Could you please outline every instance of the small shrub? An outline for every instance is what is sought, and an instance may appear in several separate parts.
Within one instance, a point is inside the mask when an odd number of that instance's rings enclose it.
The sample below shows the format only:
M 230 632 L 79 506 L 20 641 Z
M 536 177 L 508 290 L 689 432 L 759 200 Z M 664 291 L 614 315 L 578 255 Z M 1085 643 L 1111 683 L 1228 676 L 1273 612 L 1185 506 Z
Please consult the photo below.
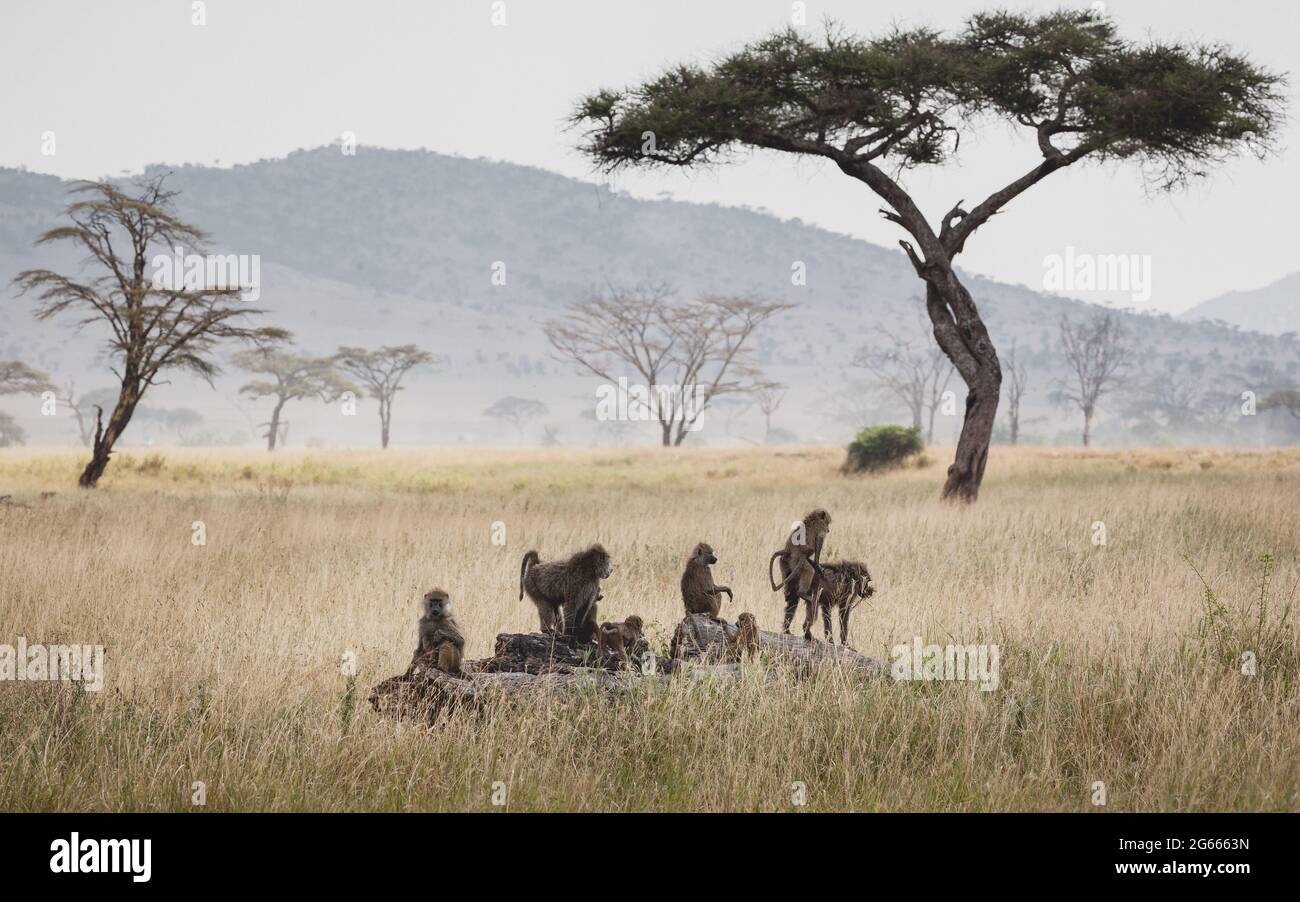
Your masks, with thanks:
M 920 454 L 925 448 L 919 429 L 892 425 L 865 428 L 848 446 L 848 455 L 842 470 L 847 473 L 883 470 L 902 465 L 909 457 Z

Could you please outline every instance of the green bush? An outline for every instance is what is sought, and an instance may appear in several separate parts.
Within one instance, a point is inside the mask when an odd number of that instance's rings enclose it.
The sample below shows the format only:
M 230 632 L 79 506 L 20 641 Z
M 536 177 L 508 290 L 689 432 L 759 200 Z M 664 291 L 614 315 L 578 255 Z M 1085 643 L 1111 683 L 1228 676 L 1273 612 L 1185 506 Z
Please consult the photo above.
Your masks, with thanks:
M 899 466 L 910 456 L 918 454 L 925 449 L 919 428 L 885 425 L 863 429 L 848 447 L 848 455 L 843 468 L 845 472 L 852 473 L 881 470 Z

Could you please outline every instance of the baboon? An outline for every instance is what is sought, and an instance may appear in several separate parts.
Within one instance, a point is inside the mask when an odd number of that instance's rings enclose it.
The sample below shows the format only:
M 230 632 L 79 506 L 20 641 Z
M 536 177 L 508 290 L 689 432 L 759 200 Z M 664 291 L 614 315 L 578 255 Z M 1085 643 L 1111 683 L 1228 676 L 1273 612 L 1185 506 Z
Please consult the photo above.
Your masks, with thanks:
M 461 665 L 463 656 L 464 636 L 452 614 L 449 595 L 441 589 L 432 589 L 423 596 L 423 614 L 418 621 L 418 644 L 407 672 L 408 676 L 414 673 L 417 667 L 435 669 L 458 676 L 462 674 Z
M 601 624 L 597 633 L 598 641 L 598 653 L 601 657 L 611 652 L 617 652 L 626 662 L 630 653 L 636 652 L 637 646 L 644 641 L 643 619 L 637 615 L 631 615 L 621 622 L 606 622 Z
M 710 545 L 702 542 L 696 545 L 687 561 L 681 580 L 681 594 L 687 614 L 695 613 L 706 614 L 716 621 L 721 607 L 721 593 L 726 592 L 729 601 L 733 600 L 733 593 L 729 587 L 715 585 L 709 565 L 717 563 L 717 558 Z
M 749 612 L 743 612 L 738 617 L 736 623 L 738 629 L 736 635 L 729 640 L 729 660 L 739 660 L 752 657 L 758 653 L 760 644 L 758 627 L 754 615 Z
M 839 610 L 841 644 L 847 645 L 850 614 L 861 600 L 871 597 L 875 591 L 870 574 L 865 564 L 857 561 L 838 561 L 822 565 L 823 577 L 818 594 L 818 606 L 821 611 L 825 637 L 828 642 L 834 642 L 830 608 L 836 606 Z M 811 638 L 811 610 L 804 626 L 805 638 Z
M 805 600 L 810 620 L 814 615 L 816 606 L 816 588 L 822 578 L 820 559 L 824 543 L 830 528 L 831 516 L 823 509 L 815 509 L 807 514 L 791 532 L 784 548 L 774 553 L 769 560 L 769 577 L 773 591 L 784 590 L 786 604 L 783 622 L 783 633 L 788 633 L 800 600 Z M 782 579 L 779 584 L 772 575 L 772 563 L 779 559 Z M 810 632 L 806 629 L 804 638 L 810 638 Z
M 581 643 L 591 643 L 597 628 L 596 612 L 598 600 L 602 597 L 599 584 L 601 580 L 609 577 L 614 569 L 609 555 L 600 543 L 561 561 L 541 562 L 537 551 L 531 549 L 522 559 L 520 581 L 520 600 L 526 592 L 538 609 L 541 632 L 574 637 Z

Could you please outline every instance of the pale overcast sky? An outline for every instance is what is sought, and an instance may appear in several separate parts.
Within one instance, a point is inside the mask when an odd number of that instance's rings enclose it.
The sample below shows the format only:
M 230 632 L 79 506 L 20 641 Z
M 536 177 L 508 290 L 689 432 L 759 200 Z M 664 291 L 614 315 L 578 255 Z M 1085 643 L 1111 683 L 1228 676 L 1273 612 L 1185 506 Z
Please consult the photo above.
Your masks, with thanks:
M 489 157 L 596 179 L 561 126 L 575 99 L 590 90 L 654 76 L 665 64 L 709 58 L 790 21 L 792 3 L 775 0 L 504 0 L 506 25 L 493 25 L 493 0 L 206 0 L 206 25 L 194 26 L 191 0 L 5 0 L 0 9 L 0 79 L 6 92 L 0 131 L 0 164 L 71 177 L 114 175 L 155 162 L 232 165 L 323 144 L 350 130 L 361 144 Z M 1071 247 L 1078 253 L 1151 255 L 1152 293 L 1141 307 L 1176 312 L 1227 290 L 1257 288 L 1300 268 L 1291 209 L 1300 191 L 1294 74 L 1288 90 L 1291 114 L 1274 158 L 1236 160 L 1184 193 L 1148 196 L 1134 167 L 1079 167 L 1051 176 L 986 225 L 961 259 L 966 269 L 1038 288 L 1042 286 L 1045 258 Z M 679 199 L 758 207 L 894 247 L 900 232 L 877 215 L 878 201 L 867 189 L 825 165 L 765 153 L 710 172 L 619 175 L 613 186 L 647 197 L 666 191 Z M 1293 74 L 1299 69 L 1294 8 L 1271 0 L 1114 0 L 1106 5 L 1127 36 L 1224 41 L 1269 67 Z M 963 142 L 959 163 L 906 178 L 932 218 L 963 197 L 970 203 L 1034 165 L 1037 151 L 1023 136 L 997 130 Z M 809 27 L 829 16 L 864 34 L 898 23 L 952 28 L 973 11 L 998 5 L 1019 9 L 1055 9 L 1059 3 L 995 4 L 976 0 L 836 2 L 806 2 Z M 42 155 L 42 133 L 55 132 L 56 155 Z

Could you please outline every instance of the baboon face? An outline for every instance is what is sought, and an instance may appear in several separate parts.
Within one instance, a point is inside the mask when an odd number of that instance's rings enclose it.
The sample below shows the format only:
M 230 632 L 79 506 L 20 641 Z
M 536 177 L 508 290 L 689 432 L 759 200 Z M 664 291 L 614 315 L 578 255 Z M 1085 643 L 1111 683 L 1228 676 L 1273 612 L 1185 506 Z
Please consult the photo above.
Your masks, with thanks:
M 425 615 L 432 618 L 440 618 L 446 615 L 450 607 L 450 598 L 443 590 L 434 589 L 425 594 L 424 599 Z
M 631 615 L 625 619 L 625 625 L 630 628 L 638 632 L 643 632 L 643 621 L 641 617 L 637 615 Z
M 804 522 L 810 526 L 815 523 L 820 523 L 828 531 L 831 523 L 831 518 L 828 512 L 824 509 L 815 509 L 805 516 Z
M 611 558 L 601 544 L 594 544 L 587 552 L 594 566 L 594 571 L 598 573 L 601 579 L 609 578 L 614 569 Z
M 693 557 L 699 563 L 705 565 L 712 565 L 717 563 L 718 559 L 710 546 L 706 543 L 699 543 L 694 550 Z
M 737 625 L 742 628 L 747 628 L 756 626 L 756 621 L 753 615 L 748 612 L 743 612 L 737 619 Z

